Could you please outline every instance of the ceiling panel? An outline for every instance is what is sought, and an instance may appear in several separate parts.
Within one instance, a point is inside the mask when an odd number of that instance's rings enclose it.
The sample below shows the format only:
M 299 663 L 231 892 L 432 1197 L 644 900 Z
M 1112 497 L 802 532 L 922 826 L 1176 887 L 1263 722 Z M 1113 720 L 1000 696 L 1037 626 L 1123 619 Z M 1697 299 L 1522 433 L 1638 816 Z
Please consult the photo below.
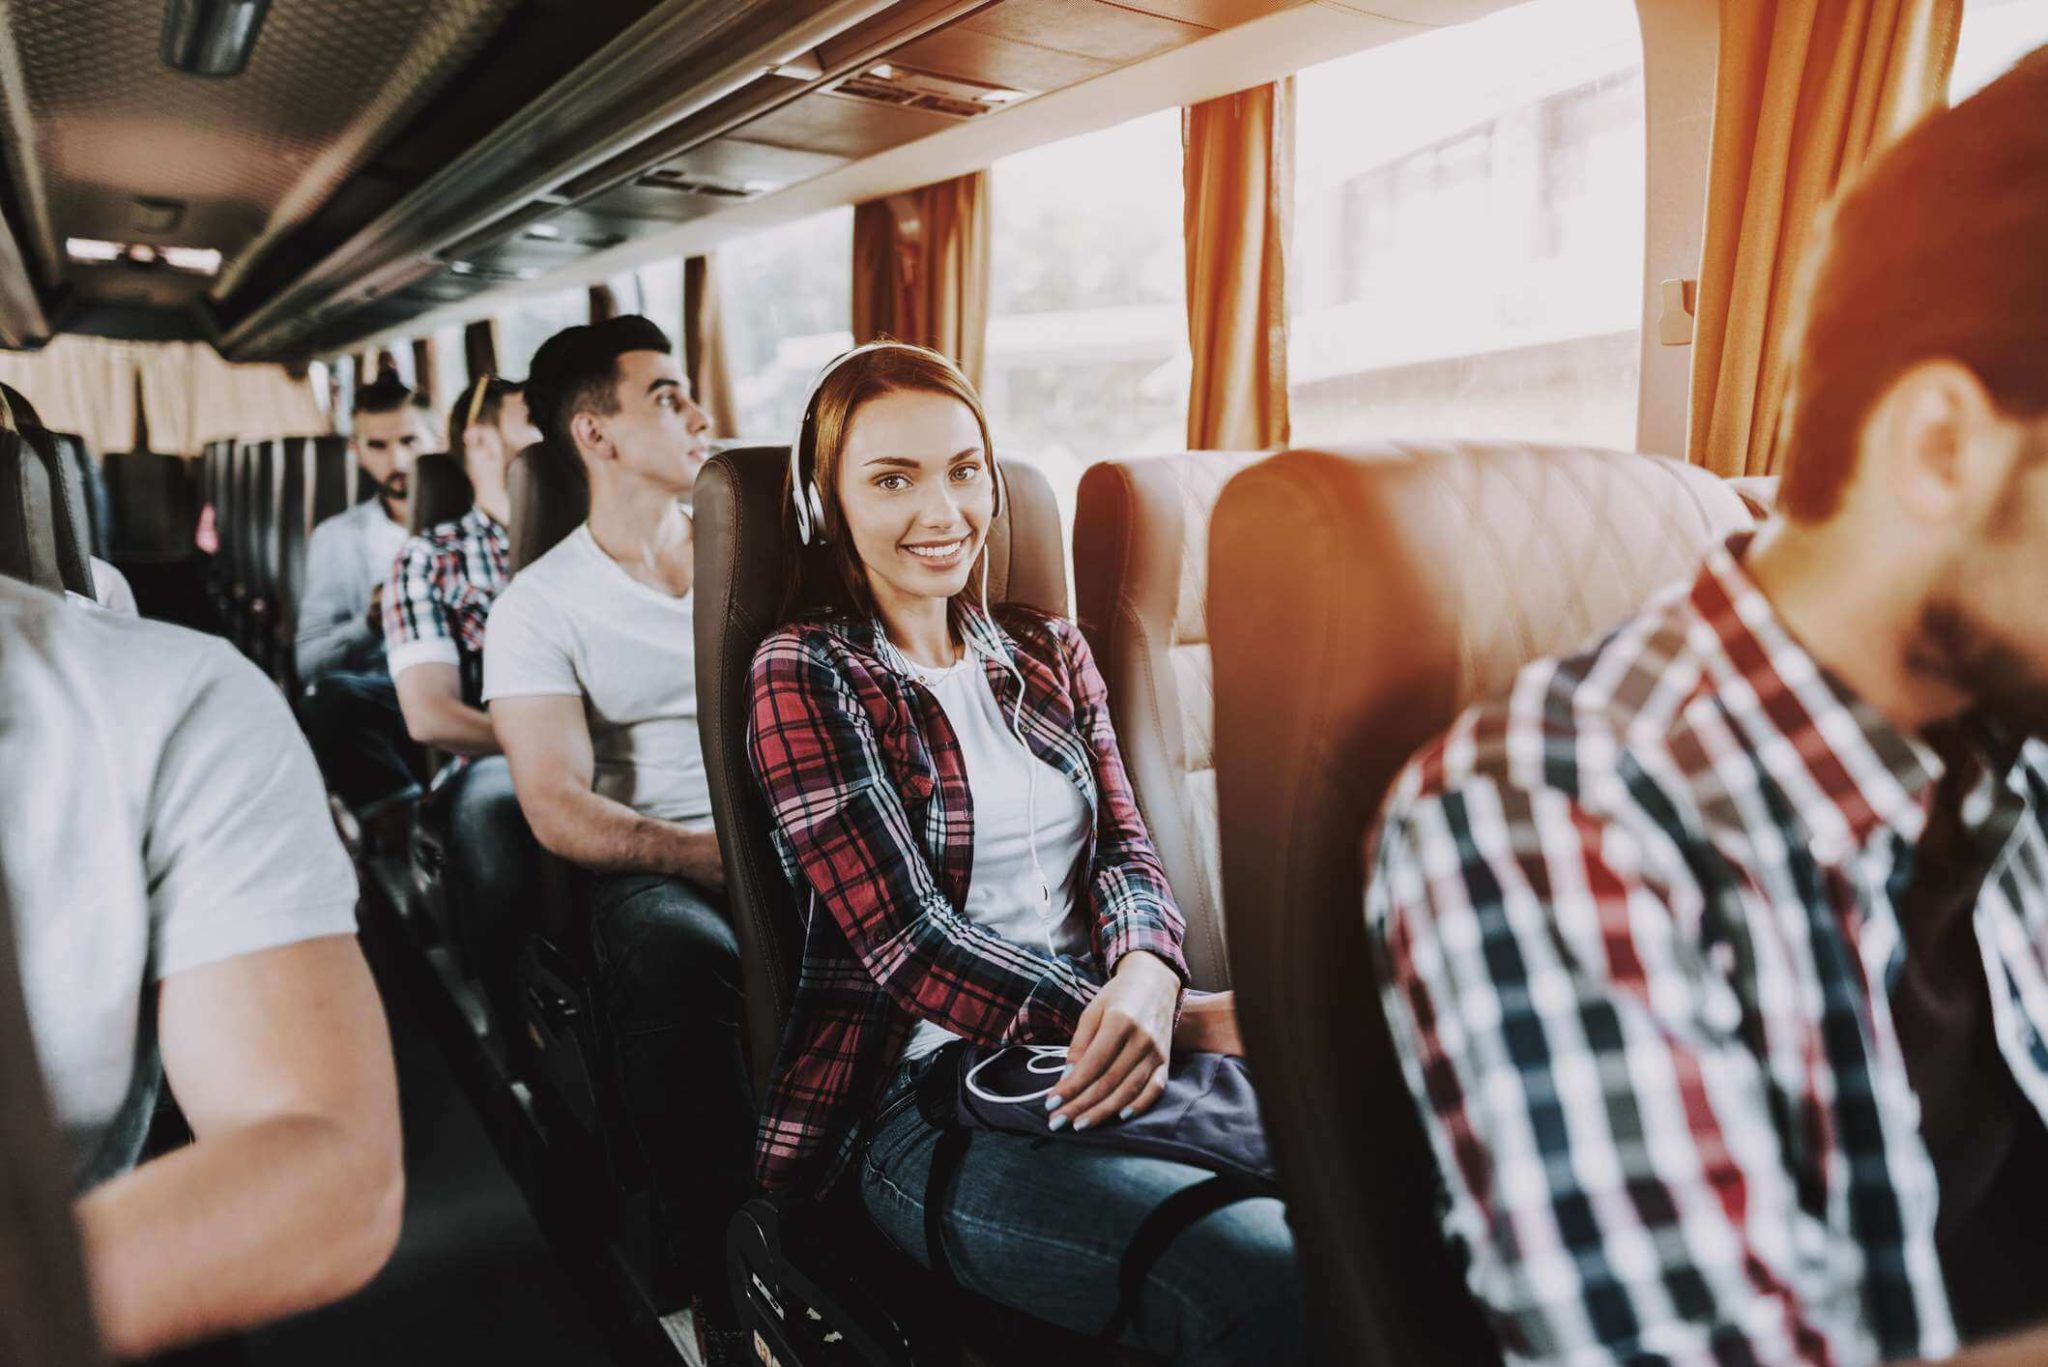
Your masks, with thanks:
M 1092 0 L 1008 0 L 956 22 L 956 28 L 1013 42 L 1123 65 L 1151 57 L 1207 35 L 1204 26 Z
M 206 79 L 167 69 L 159 58 L 163 0 L 36 0 L 4 6 L 0 58 L 12 68 L 6 132 L 16 167 L 32 161 L 40 184 L 45 253 L 69 236 L 140 239 L 134 201 L 143 195 L 179 199 L 188 206 L 182 224 L 155 239 L 221 250 L 229 259 L 312 212 L 374 151 L 378 142 L 476 52 L 516 0 L 273 0 L 246 71 L 232 78 Z
M 872 155 L 956 125 L 957 120 L 927 111 L 862 101 L 821 92 L 806 95 L 746 125 L 744 133 L 748 141 L 851 159 Z
M 1001 37 L 956 23 L 904 46 L 891 54 L 891 63 L 945 75 L 969 77 L 992 84 L 1036 93 L 1058 89 L 1116 69 L 1112 61 Z

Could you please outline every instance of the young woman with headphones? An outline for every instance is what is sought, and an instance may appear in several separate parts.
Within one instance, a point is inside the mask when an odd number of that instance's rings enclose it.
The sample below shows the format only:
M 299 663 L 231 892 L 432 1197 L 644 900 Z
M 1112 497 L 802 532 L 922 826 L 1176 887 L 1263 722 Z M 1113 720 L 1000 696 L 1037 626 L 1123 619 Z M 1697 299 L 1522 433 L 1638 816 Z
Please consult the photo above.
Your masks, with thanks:
M 986 543 L 1004 488 L 979 397 L 950 360 L 925 349 L 888 341 L 854 349 L 828 366 L 813 386 L 791 454 L 789 522 L 798 542 L 783 624 L 756 653 L 751 680 L 749 752 L 773 818 L 775 842 L 806 914 L 803 970 L 762 1121 L 756 1164 L 764 1185 L 823 1191 L 852 1171 L 867 1214 L 896 1245 L 975 1292 L 1084 1334 L 1114 1329 L 1121 1341 L 1187 1364 L 1285 1363 L 1302 1359 L 1294 1247 L 1279 1200 L 1238 1199 L 1181 1227 L 1146 1264 L 1134 1297 L 1118 1286 L 1127 1250 L 1162 1204 L 1213 1176 L 1205 1168 L 1091 1143 L 1156 1102 L 1179 1050 L 1228 1051 L 1228 1019 L 1183 1012 L 1182 920 L 1131 793 L 1092 656 L 1073 622 L 987 602 Z M 1065 1070 L 1046 1092 L 1052 1141 L 988 1130 L 948 1154 L 948 1087 L 930 1085 L 962 1044 L 1063 1048 Z

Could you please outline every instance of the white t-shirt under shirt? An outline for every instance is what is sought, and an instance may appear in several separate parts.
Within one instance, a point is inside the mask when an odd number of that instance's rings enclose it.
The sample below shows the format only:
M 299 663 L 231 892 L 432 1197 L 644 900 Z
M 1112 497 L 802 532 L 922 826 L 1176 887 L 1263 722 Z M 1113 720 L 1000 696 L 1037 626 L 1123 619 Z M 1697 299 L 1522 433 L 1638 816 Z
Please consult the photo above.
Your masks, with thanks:
M 695 679 L 693 594 L 674 596 L 634 579 L 598 545 L 585 523 L 518 574 L 493 605 L 486 629 L 483 700 L 530 696 L 580 696 L 584 702 L 595 759 L 594 791 L 655 819 L 680 821 L 706 819 L 711 811 L 699 733 Z
M 161 1077 L 154 1053 L 154 983 L 213 962 L 356 929 L 354 871 L 334 832 L 313 761 L 279 692 L 224 642 L 170 625 L 94 610 L 0 578 L 0 882 L 11 917 L 32 1032 L 80 1188 L 120 1173 L 136 1161 Z
M 973 847 L 970 882 L 964 912 L 971 922 L 1015 944 L 1044 953 L 1048 946 L 1062 956 L 1086 954 L 1091 940 L 1076 908 L 1081 902 L 1079 883 L 1092 814 L 1082 794 L 1066 776 L 1028 750 L 1018 739 L 995 696 L 981 657 L 971 653 L 946 671 L 914 671 L 942 707 L 958 741 L 966 770 L 972 807 Z M 920 1020 L 904 1049 L 902 1059 L 921 1057 L 957 1037 L 943 1026 Z M 1036 825 L 1036 862 L 1031 836 Z

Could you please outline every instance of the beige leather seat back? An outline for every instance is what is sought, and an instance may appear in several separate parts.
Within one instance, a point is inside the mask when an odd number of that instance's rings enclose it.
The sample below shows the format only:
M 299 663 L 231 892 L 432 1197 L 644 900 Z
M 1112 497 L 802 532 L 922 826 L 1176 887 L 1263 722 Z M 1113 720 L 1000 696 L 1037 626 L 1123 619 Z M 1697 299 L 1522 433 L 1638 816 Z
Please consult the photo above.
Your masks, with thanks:
M 1657 588 L 1687 578 L 1711 543 L 1752 522 L 1743 501 L 1711 474 L 1666 460 L 1630 454 L 1488 442 L 1385 443 L 1330 452 L 1293 451 L 1242 473 L 1223 493 L 1212 524 L 1209 617 L 1215 657 L 1218 783 L 1225 900 L 1261 913 L 1233 924 L 1230 951 L 1241 1022 L 1292 1208 L 1322 1361 L 1356 1364 L 1466 1364 L 1498 1356 L 1438 1229 L 1435 1166 L 1381 1015 L 1362 917 L 1364 841 L 1390 781 L 1409 755 L 1473 700 L 1499 691 L 1529 659 L 1569 651 L 1629 616 Z
M 1097 464 L 1085 473 L 1079 488 L 1073 534 L 1077 612 L 1108 685 L 1116 734 L 1144 816 L 1187 922 L 1186 957 L 1195 986 L 1218 991 L 1230 985 L 1220 881 L 1213 746 L 1214 702 L 1206 602 L 1210 516 L 1223 487 L 1238 471 L 1264 458 L 1264 453 L 1194 452 Z

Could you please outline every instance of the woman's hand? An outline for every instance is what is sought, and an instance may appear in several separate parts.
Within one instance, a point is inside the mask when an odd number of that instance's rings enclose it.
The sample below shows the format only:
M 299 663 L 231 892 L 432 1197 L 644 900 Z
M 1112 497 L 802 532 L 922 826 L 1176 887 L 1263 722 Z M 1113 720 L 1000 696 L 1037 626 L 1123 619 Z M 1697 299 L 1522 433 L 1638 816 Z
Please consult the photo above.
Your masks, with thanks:
M 1167 1074 L 1174 1017 L 1181 986 L 1179 977 L 1167 963 L 1147 951 L 1135 950 L 1120 958 L 1115 974 L 1084 1011 L 1068 1050 L 1068 1070 L 1047 1100 L 1055 1131 L 1071 1123 L 1077 1133 L 1114 1118 L 1128 1119 L 1153 1105 L 1163 1090 Z
M 1242 1056 L 1244 1052 L 1234 1004 L 1234 993 L 1229 991 L 1210 993 L 1189 991 L 1183 1006 L 1180 1020 L 1174 1031 L 1172 1043 L 1174 1053 L 1203 1052 Z

